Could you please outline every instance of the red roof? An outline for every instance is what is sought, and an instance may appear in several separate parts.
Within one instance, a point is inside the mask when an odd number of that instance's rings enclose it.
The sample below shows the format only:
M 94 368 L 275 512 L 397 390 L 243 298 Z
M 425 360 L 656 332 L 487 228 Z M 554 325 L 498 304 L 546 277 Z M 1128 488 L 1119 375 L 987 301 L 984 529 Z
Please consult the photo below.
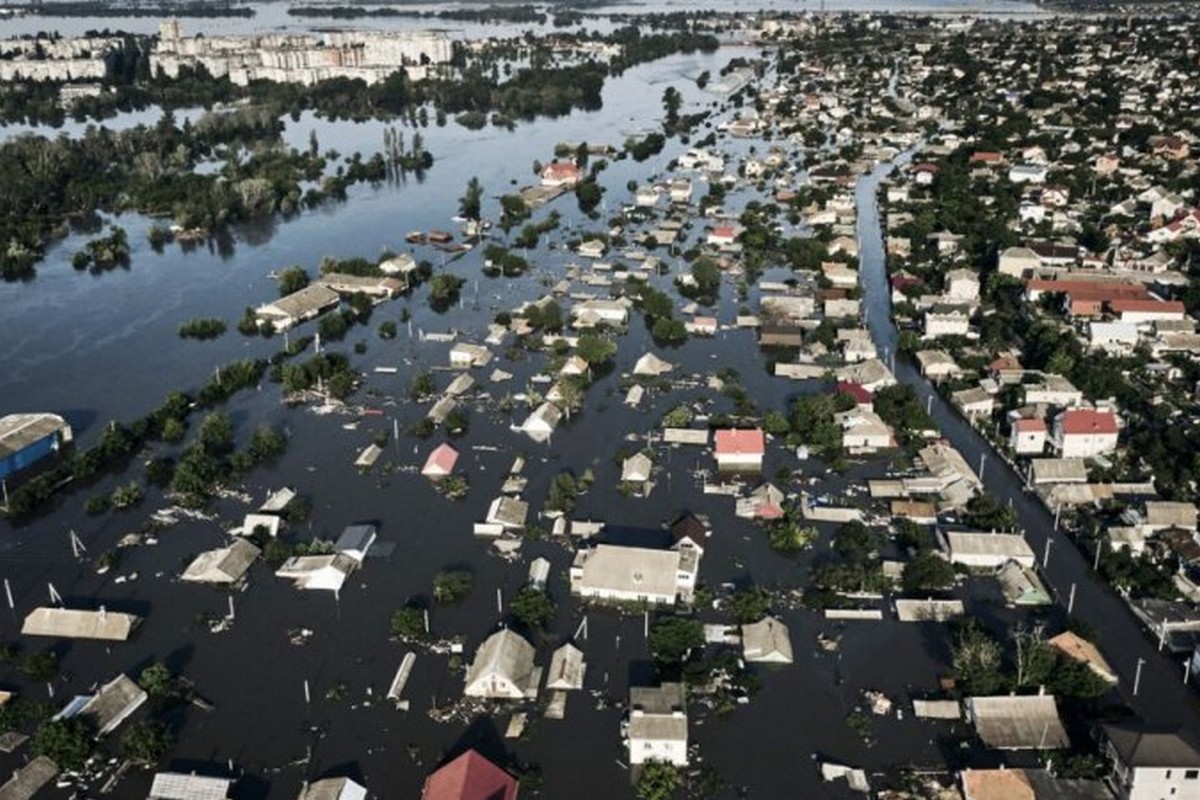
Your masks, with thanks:
M 459 456 L 458 451 L 448 444 L 442 444 L 431 452 L 422 470 L 422 474 L 447 475 L 452 472 Z
M 1109 302 L 1109 307 L 1113 313 L 1138 312 L 1177 313 L 1181 314 L 1185 312 L 1185 305 L 1179 301 L 1165 301 L 1150 299 L 1118 298 Z
M 1033 433 L 1046 431 L 1046 426 L 1043 420 L 1035 418 L 1024 418 L 1017 420 L 1014 424 L 1014 429 L 1019 433 Z
M 718 226 L 713 228 L 711 235 L 724 238 L 734 238 L 737 234 L 737 229 L 733 226 Z
M 567 162 L 552 162 L 544 167 L 542 174 L 543 177 L 564 179 L 565 178 L 577 178 L 581 176 L 581 171 L 579 167 L 573 163 Z
M 1149 299 L 1149 293 L 1142 284 L 1084 280 L 1060 280 L 1030 279 L 1026 284 L 1028 291 L 1034 292 L 1065 293 L 1074 301 L 1109 301 L 1121 298 Z
M 1085 409 L 1076 409 L 1063 412 L 1058 419 L 1063 435 L 1118 434 L 1118 427 L 1115 415 L 1109 411 L 1097 411 Z
M 763 431 L 759 429 L 722 429 L 715 432 L 715 451 L 717 455 L 761 455 L 765 453 L 765 440 Z
M 915 172 L 919 172 L 936 173 L 940 171 L 940 169 L 937 165 L 929 163 L 922 163 L 917 165 L 913 168 Z
M 976 151 L 970 158 L 970 162 L 1001 163 L 1005 157 L 1000 152 Z
M 1022 366 L 1016 357 L 1009 355 L 1002 355 L 993 360 L 988 366 L 988 370 L 992 372 L 998 372 L 1024 370 Z
M 836 385 L 836 392 L 839 394 L 848 394 L 860 405 L 873 404 L 873 397 L 872 393 L 859 383 L 848 381 L 839 381 Z
M 427 777 L 421 798 L 425 800 L 515 800 L 518 792 L 517 780 L 472 749 L 443 766 Z

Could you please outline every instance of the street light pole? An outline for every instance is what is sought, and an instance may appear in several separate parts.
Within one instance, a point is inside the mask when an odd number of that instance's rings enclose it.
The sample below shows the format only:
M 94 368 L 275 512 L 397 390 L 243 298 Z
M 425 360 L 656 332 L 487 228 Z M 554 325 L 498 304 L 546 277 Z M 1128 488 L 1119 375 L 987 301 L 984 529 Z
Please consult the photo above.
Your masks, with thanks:
M 1138 658 L 1135 674 L 1135 678 L 1133 690 L 1133 696 L 1137 696 L 1140 686 L 1140 681 L 1142 669 L 1145 662 L 1144 658 Z
M 1068 615 L 1072 614 L 1074 600 L 1075 600 L 1076 585 L 1073 581 L 1070 588 L 1067 610 Z
M 979 478 L 981 482 L 983 480 L 985 463 L 986 463 L 987 455 L 986 453 L 980 453 L 979 474 Z
M 1050 552 L 1053 541 L 1051 538 L 1047 538 L 1044 550 L 1043 559 L 1043 571 L 1047 568 Z

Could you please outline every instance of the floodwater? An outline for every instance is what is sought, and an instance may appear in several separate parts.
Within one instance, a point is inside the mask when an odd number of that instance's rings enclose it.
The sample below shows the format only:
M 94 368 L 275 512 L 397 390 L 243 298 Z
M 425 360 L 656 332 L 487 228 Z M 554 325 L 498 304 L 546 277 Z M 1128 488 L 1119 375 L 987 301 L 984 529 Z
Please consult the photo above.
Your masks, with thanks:
M 404 398 L 415 365 L 445 365 L 448 345 L 402 336 L 389 344 L 375 338 L 375 325 L 410 308 L 415 332 L 456 329 L 477 340 L 495 311 L 542 293 L 572 258 L 545 245 L 532 255 L 538 271 L 516 281 L 481 277 L 478 252 L 440 267 L 469 277 L 462 307 L 440 316 L 426 308 L 424 294 L 378 307 L 369 328 L 354 329 L 342 349 L 362 337 L 369 351 L 353 361 L 367 376 L 359 400 L 384 412 L 346 431 L 350 418 L 282 408 L 275 384 L 237 395 L 228 408 L 240 435 L 267 421 L 291 433 L 289 451 L 278 465 L 253 472 L 246 486 L 257 503 L 271 487 L 290 485 L 314 500 L 314 515 L 294 536 L 335 536 L 346 523 L 374 520 L 396 549 L 389 559 L 369 560 L 338 597 L 300 593 L 255 564 L 248 590 L 232 596 L 237 618 L 230 632 L 211 634 L 198 617 L 227 613 L 229 595 L 173 580 L 193 554 L 219 545 L 248 507 L 231 499 L 218 505 L 219 522 L 188 521 L 163 531 L 157 544 L 126 550 L 116 568 L 102 576 L 72 556 L 67 531 L 75 530 L 95 559 L 163 502 L 153 490 L 139 511 L 90 519 L 81 512 L 88 495 L 109 491 L 129 475 L 110 476 L 67 496 L 53 513 L 16 530 L 0 522 L 0 570 L 12 587 L 17 610 L 0 621 L 0 640 L 17 640 L 20 616 L 47 600 L 49 583 L 72 605 L 136 612 L 147 618 L 133 642 L 115 645 L 21 641 L 24 653 L 54 644 L 68 677 L 53 686 L 58 698 L 159 659 L 189 678 L 216 710 L 186 709 L 172 717 L 179 739 L 169 767 L 240 774 L 239 798 L 293 798 L 302 782 L 330 774 L 356 775 L 378 796 L 415 797 L 424 777 L 445 755 L 473 745 L 498 761 L 512 757 L 541 765 L 547 797 L 631 797 L 617 725 L 629 685 L 652 677 L 641 616 L 588 612 L 587 691 L 570 697 L 565 721 L 536 720 L 524 740 L 500 740 L 508 712 L 448 723 L 434 722 L 425 711 L 457 700 L 463 681 L 446 656 L 420 655 L 406 692 L 413 709 L 402 713 L 379 701 L 407 648 L 388 639 L 388 615 L 409 599 L 428 597 L 434 572 L 453 566 L 473 571 L 477 588 L 459 605 L 432 609 L 432 627 L 439 636 L 462 635 L 469 656 L 502 619 L 496 607 L 523 585 L 530 559 L 542 554 L 553 562 L 550 590 L 560 609 L 538 661 L 577 629 L 585 611 L 570 599 L 566 579 L 572 546 L 547 540 L 526 543 L 518 564 L 505 563 L 471 535 L 516 455 L 528 456 L 526 497 L 535 516 L 557 471 L 593 469 L 597 480 L 573 516 L 606 520 L 614 537 L 653 545 L 662 542 L 661 525 L 683 509 L 710 515 L 715 533 L 701 567 L 703 583 L 793 587 L 828 544 L 794 562 L 770 552 L 762 532 L 732 514 L 732 498 L 702 495 L 695 472 L 711 465 L 701 449 L 655 449 L 658 485 L 649 499 L 626 498 L 616 491 L 619 451 L 641 446 L 621 437 L 651 431 L 665 412 L 684 400 L 708 403 L 710 411 L 732 411 L 732 401 L 699 387 L 651 392 L 639 411 L 622 405 L 621 375 L 648 349 L 679 365 L 676 376 L 698 376 L 733 364 L 761 410 L 782 409 L 801 385 L 770 378 L 750 331 L 732 331 L 667 350 L 656 349 L 639 319 L 621 341 L 615 367 L 592 385 L 585 409 L 540 446 L 509 430 L 512 417 L 481 401 L 459 446 L 472 491 L 460 504 L 444 500 L 413 471 L 436 443 L 403 436 L 390 446 L 376 473 L 360 476 L 351 461 L 378 434 L 415 423 L 425 411 Z M 220 316 L 230 321 L 276 293 L 268 272 L 296 262 L 314 270 L 319 256 L 372 255 L 385 246 L 402 247 L 406 230 L 447 227 L 467 179 L 477 174 L 490 197 L 484 212 L 496 216 L 495 196 L 532 180 L 531 162 L 549 159 L 556 141 L 621 142 L 627 133 L 655 124 L 666 85 L 679 87 L 691 109 L 716 101 L 691 82 L 704 69 L 716 73 L 737 51 L 674 57 L 632 70 L 606 88 L 604 110 L 505 131 L 430 127 L 422 132 L 437 161 L 423 181 L 355 189 L 347 202 L 284 221 L 236 230 L 230 248 L 153 253 L 144 242 L 145 219 L 122 217 L 135 248 L 130 269 L 97 276 L 75 273 L 67 262 L 84 235 L 56 244 L 32 284 L 0 286 L 4 330 L 0 392 L 6 410 L 47 409 L 64 412 L 88 443 L 109 419 L 128 419 L 153 408 L 170 389 L 199 385 L 215 366 L 241 356 L 263 356 L 282 344 L 230 334 L 212 343 L 180 342 L 173 331 L 191 316 Z M 816 633 L 839 631 L 811 612 L 784 609 L 797 657 L 795 666 L 762 674 L 762 694 L 726 717 L 693 709 L 692 732 L 700 757 L 728 787 L 719 796 L 839 796 L 820 781 L 813 758 L 832 758 L 879 771 L 901 764 L 942 765 L 948 727 L 892 717 L 872 719 L 872 747 L 843 724 L 864 689 L 881 689 L 899 700 L 909 688 L 928 689 L 945 663 L 946 646 L 940 627 L 889 622 L 848 625 L 840 655 L 816 655 Z M 300 144 L 315 127 L 323 148 L 370 150 L 381 138 L 380 126 L 303 120 L 287 132 Z M 650 163 L 614 162 L 602 173 L 608 209 L 628 200 L 626 183 L 658 172 L 682 147 L 676 140 Z M 824 479 L 818 490 L 835 494 L 862 481 L 861 470 L 842 483 L 774 448 L 764 471 L 795 470 Z M 523 391 L 544 358 L 498 363 L 516 376 L 509 384 L 484 385 L 492 397 Z M 144 797 L 149 775 L 134 773 L 117 785 L 114 798 Z M 573 228 L 550 237 L 559 241 L 586 224 L 568 196 L 554 204 Z M 726 284 L 717 315 L 730 322 L 740 301 Z M 0 683 L 43 694 L 5 665 Z M 292 645 L 286 633 L 298 627 L 315 631 L 307 645 Z M 398 375 L 372 375 L 374 366 L 400 366 Z M 723 142 L 733 156 L 752 143 Z M 18 756 L 0 759 L 0 773 L 20 762 Z M 344 697 L 330 699 L 330 688 L 344 684 Z M 731 196 L 734 209 L 751 195 Z

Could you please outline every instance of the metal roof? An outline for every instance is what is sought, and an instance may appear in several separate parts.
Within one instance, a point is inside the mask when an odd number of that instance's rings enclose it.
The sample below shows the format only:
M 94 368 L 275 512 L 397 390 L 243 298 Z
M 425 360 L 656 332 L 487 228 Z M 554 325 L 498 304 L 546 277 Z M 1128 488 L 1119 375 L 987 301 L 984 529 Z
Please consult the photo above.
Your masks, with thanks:
M 31 414 L 12 414 L 0 418 L 0 459 L 5 458 L 58 431 L 70 428 L 62 417 L 46 413 L 33 413 Z
M 27 635 L 123 641 L 129 638 L 134 627 L 140 622 L 140 618 L 134 615 L 103 610 L 94 611 L 49 607 L 40 607 L 32 611 L 24 620 L 22 634 Z
M 226 800 L 233 779 L 202 776 L 180 773 L 157 773 L 154 777 L 149 796 L 150 800 Z
M 24 766 L 14 772 L 13 776 L 0 787 L 0 800 L 28 800 L 32 797 L 43 787 L 57 776 L 59 769 L 55 762 L 45 756 L 38 756 Z

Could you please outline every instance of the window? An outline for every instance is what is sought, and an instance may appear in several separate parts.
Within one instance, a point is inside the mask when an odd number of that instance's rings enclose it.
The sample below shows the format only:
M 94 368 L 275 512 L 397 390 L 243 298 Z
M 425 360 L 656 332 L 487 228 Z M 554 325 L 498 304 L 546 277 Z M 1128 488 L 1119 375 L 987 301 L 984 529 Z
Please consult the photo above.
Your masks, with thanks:
M 1170 780 L 1172 776 L 1172 770 L 1168 769 L 1165 773 L 1165 779 Z
M 1184 771 L 1184 780 L 1195 780 L 1200 777 L 1200 770 L 1193 769 Z

